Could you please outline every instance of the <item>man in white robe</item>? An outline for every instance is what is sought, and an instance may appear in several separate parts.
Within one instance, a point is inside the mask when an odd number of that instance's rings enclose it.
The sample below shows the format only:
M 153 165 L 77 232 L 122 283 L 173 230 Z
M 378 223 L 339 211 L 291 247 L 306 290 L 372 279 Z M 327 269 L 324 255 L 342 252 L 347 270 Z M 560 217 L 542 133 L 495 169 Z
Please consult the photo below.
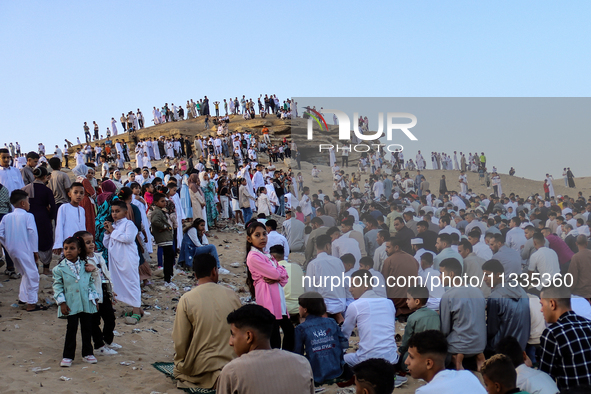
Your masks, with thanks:
M 257 170 L 254 175 L 252 179 L 254 192 L 257 193 L 260 187 L 264 187 L 265 186 L 262 172 L 263 166 L 259 163 L 256 167 Z
M 555 194 L 552 182 L 553 181 L 553 177 L 551 175 L 547 174 L 545 179 L 547 182 L 547 183 L 549 190 L 549 194 L 550 198 L 554 198 L 555 196 Z
M 116 124 L 117 123 L 116 121 L 112 116 L 111 123 L 111 128 L 113 135 L 113 136 L 117 136 L 118 132 Z

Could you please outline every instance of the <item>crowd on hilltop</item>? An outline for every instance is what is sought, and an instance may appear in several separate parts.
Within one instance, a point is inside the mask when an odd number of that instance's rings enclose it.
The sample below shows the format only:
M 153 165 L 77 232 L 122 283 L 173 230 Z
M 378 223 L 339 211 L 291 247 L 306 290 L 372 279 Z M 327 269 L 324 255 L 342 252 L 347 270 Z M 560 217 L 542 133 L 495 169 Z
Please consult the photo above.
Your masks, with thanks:
M 355 385 L 358 393 L 387 393 L 407 382 L 406 374 L 426 382 L 416 393 L 549 393 L 586 391 L 591 384 L 591 253 L 589 249 L 591 196 L 557 196 L 552 193 L 521 196 L 503 190 L 493 176 L 491 195 L 474 193 L 464 172 L 486 169 L 486 156 L 474 154 L 451 167 L 449 155 L 432 153 L 434 167 L 458 171 L 457 180 L 443 175 L 438 185 L 431 186 L 421 171 L 426 165 L 419 152 L 411 169 L 400 151 L 388 162 L 382 152 L 362 153 L 358 167 L 348 168 L 348 158 L 338 165 L 334 151 L 328 152 L 331 182 L 319 188 L 320 168 L 302 174 L 296 143 L 273 136 L 267 126 L 256 132 L 229 132 L 228 121 L 216 112 L 214 133 L 189 137 L 133 138 L 133 145 L 111 136 L 103 143 L 85 143 L 73 153 L 72 178 L 61 169 L 69 165 L 68 148 L 46 160 L 44 146 L 23 155 L 9 147 L 0 149 L 0 237 L 8 279 L 20 280 L 18 299 L 29 312 L 48 313 L 38 299 L 40 273 L 51 276 L 58 317 L 67 320 L 61 366 L 70 367 L 75 357 L 78 325 L 82 334 L 82 360 L 88 363 L 127 350 L 113 340 L 117 322 L 134 325 L 143 323 L 142 289 L 153 284 L 152 269 L 162 269 L 166 291 L 178 291 L 174 268 L 194 273 L 198 285 L 180 298 L 172 331 L 175 350 L 174 375 L 180 387 L 216 388 L 219 393 L 314 392 L 315 385 L 337 382 L 340 386 Z M 210 240 L 220 230 L 245 232 L 244 267 L 250 299 L 241 301 L 233 291 L 217 283 L 232 268 Z M 274 96 L 259 99 L 259 111 L 297 113 L 295 105 L 287 99 L 282 106 Z M 187 108 L 191 116 L 210 116 L 207 98 Z M 182 120 L 179 109 L 168 105 L 156 120 Z M 254 111 L 254 106 L 245 100 L 228 106 L 232 113 Z M 112 304 L 115 300 L 124 306 L 125 318 L 117 320 Z M 125 127 L 140 128 L 139 110 Z M 396 338 L 396 322 L 406 324 L 402 338 Z M 302 253 L 303 261 L 296 264 L 291 253 Z M 480 371 L 484 385 L 473 372 Z

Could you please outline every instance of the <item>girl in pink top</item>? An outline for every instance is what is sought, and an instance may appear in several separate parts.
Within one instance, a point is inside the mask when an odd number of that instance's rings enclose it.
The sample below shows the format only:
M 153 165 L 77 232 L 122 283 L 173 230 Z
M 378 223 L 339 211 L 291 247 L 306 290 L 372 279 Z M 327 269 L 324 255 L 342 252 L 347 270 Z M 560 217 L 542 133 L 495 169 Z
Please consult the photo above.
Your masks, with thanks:
M 263 252 L 267 243 L 267 234 L 266 227 L 260 222 L 253 220 L 246 225 L 246 233 L 247 237 L 246 250 L 247 256 L 246 260 L 247 272 L 247 278 L 246 283 L 257 304 L 266 308 L 276 316 L 277 323 L 274 327 L 271 339 L 271 348 L 280 348 L 293 352 L 294 344 L 294 328 L 288 316 L 283 288 L 288 283 L 288 276 L 286 270 L 269 254 Z M 282 347 L 279 326 L 283 331 L 284 335 Z

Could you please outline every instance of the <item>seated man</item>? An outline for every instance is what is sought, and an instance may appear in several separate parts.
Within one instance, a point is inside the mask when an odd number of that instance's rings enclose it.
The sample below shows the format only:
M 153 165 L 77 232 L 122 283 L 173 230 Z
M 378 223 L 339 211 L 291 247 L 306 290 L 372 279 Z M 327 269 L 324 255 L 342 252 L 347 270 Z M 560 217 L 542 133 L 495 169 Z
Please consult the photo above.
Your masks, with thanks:
M 516 385 L 516 373 L 512 362 L 509 357 L 501 354 L 496 354 L 486 361 L 482 367 L 481 371 L 486 389 L 489 394 L 530 394 L 526 392 L 519 390 Z
M 382 358 L 392 363 L 398 362 L 397 346 L 395 340 L 395 309 L 393 303 L 388 299 L 379 297 L 371 287 L 371 272 L 364 270 L 357 270 L 351 276 L 351 284 L 350 291 L 355 301 L 351 303 L 347 310 L 342 330 L 345 337 L 349 338 L 357 325 L 360 340 L 358 352 L 344 354 L 345 361 L 349 366 L 354 366 L 370 358 Z
M 394 366 L 385 360 L 377 358 L 369 359 L 358 364 L 353 368 L 355 375 L 355 379 L 356 393 L 367 394 L 391 394 L 395 387 L 394 376 Z
M 183 295 L 178 303 L 172 336 L 175 350 L 174 365 L 174 377 L 178 380 L 177 387 L 182 388 L 213 388 L 222 368 L 235 357 L 227 345 L 229 324 L 225 322 L 224 316 L 241 306 L 241 303 L 235 292 L 218 284 L 218 271 L 216 259 L 207 253 L 194 262 L 193 268 L 199 285 Z
M 445 363 L 448 351 L 448 345 L 443 332 L 432 330 L 428 330 L 416 334 L 411 338 L 408 344 L 408 356 L 405 363 L 411 376 L 415 379 L 421 379 L 426 380 L 427 384 L 417 389 L 415 393 L 420 394 L 464 393 L 477 394 L 486 394 L 486 391 L 476 376 L 469 371 L 459 370 L 445 370 Z M 456 389 L 461 387 L 461 391 Z
M 455 259 L 450 258 L 442 261 L 440 265 L 441 278 L 443 286 L 447 288 L 441 299 L 440 307 L 441 325 L 441 331 L 445 334 L 455 368 L 459 370 L 466 368 L 476 371 L 478 367 L 484 360 L 483 352 L 486 346 L 487 338 L 485 310 L 486 312 L 486 302 L 480 290 L 463 282 L 461 264 Z
M 231 394 L 235 393 L 248 394 L 273 393 L 292 394 L 313 394 L 315 389 L 312 370 L 310 364 L 306 358 L 297 354 L 278 349 L 271 349 L 270 339 L 276 320 L 275 316 L 265 308 L 259 305 L 248 304 L 230 313 L 227 317 L 227 321 L 231 326 L 231 335 L 229 343 L 234 349 L 238 357 L 224 367 L 219 377 L 217 389 L 217 394 Z
M 492 259 L 482 264 L 482 270 L 485 272 L 483 277 L 488 286 L 492 288 L 492 292 L 487 300 L 487 342 L 486 351 L 487 355 L 492 355 L 496 346 L 500 340 L 508 336 L 512 336 L 518 339 L 521 348 L 525 348 L 528 342 L 530 335 L 530 314 L 529 299 L 521 286 L 512 286 L 507 283 L 503 283 L 503 278 L 505 274 L 503 265 L 497 259 Z
M 504 354 L 510 358 L 516 371 L 517 375 L 516 386 L 520 389 L 528 393 L 545 394 L 555 394 L 559 392 L 555 381 L 549 375 L 544 372 L 537 370 L 526 365 L 527 356 L 525 352 L 521 347 L 518 341 L 513 337 L 509 336 L 504 338 L 498 343 L 496 348 L 497 354 Z

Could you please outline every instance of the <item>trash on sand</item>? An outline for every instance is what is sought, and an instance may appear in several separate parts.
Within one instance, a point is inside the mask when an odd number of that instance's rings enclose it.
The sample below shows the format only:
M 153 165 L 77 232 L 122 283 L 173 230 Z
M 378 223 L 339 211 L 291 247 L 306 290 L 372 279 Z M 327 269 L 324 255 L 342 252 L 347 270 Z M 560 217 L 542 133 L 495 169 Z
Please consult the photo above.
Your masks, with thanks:
M 50 369 L 52 368 L 50 367 L 43 368 L 39 367 L 34 367 L 36 368 L 32 368 L 31 371 L 36 373 L 49 370 Z
M 128 366 L 134 364 L 136 363 L 133 361 L 129 361 L 125 362 L 120 362 L 121 366 L 122 365 Z
M 59 378 L 63 381 L 70 381 L 71 379 L 71 378 L 64 376 L 62 376 Z

